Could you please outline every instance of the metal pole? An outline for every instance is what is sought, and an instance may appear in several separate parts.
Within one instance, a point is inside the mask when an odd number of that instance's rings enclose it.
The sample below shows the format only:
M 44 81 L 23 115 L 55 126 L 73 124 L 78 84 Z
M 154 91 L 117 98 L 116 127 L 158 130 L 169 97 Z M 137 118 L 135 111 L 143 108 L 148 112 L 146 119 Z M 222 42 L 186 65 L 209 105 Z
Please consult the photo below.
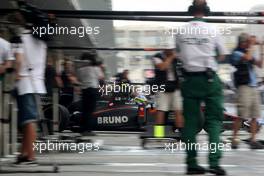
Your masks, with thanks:
M 4 119 L 3 126 L 3 145 L 4 143 L 3 150 L 3 156 L 5 157 L 9 155 L 10 153 L 10 127 L 9 110 L 10 107 L 9 102 L 9 95 L 6 93 L 4 93 L 3 100 L 3 121 Z M 5 92 L 5 88 L 4 86 L 4 90 Z
M 49 46 L 49 49 L 54 50 L 101 50 L 118 51 L 160 51 L 165 49 L 167 48 L 119 48 L 111 47 L 107 48 L 99 47 L 83 47 L 67 46 Z
M 18 123 L 17 125 L 17 114 L 18 110 L 17 108 L 16 101 L 15 99 L 11 97 L 11 125 L 11 151 L 10 151 L 12 155 L 16 154 L 17 150 L 17 131 L 18 133 L 17 127 Z
M 164 18 L 166 17 L 152 17 L 132 16 L 103 16 L 99 15 L 89 16 L 79 16 L 69 15 L 66 15 L 62 16 L 56 16 L 59 18 L 71 18 L 86 19 L 105 20 L 116 20 L 135 21 L 142 21 L 161 22 L 188 22 L 192 20 L 194 18 L 184 18 L 170 17 Z M 264 24 L 264 20 L 256 19 L 218 19 L 208 18 L 204 18 L 205 21 L 209 23 L 214 23 L 233 24 L 257 24 L 262 25 Z M 0 24 L 7 25 L 15 25 L 14 23 L 6 21 L 0 21 Z
M 92 16 L 92 15 L 85 17 L 87 16 L 79 16 L 69 15 L 66 15 L 62 16 L 58 16 L 56 17 L 67 18 L 84 18 L 88 19 L 107 20 L 117 20 L 136 21 L 148 21 L 167 22 L 188 22 L 192 20 L 194 18 L 184 18 L 170 17 L 164 18 L 166 17 L 151 17 L 133 16 L 110 16 L 96 15 Z M 204 18 L 206 22 L 211 23 L 226 23 L 231 24 L 229 23 L 236 24 L 264 24 L 264 20 L 252 19 L 218 19 L 208 18 Z
M 191 16 L 188 12 L 184 11 L 108 11 L 88 10 L 54 10 L 42 9 L 40 10 L 50 14 L 53 14 L 59 17 L 74 16 L 85 16 L 87 17 L 91 15 L 96 15 L 101 16 L 99 15 L 106 16 Z M 215 16 L 236 17 L 263 17 L 264 15 L 264 11 L 262 12 L 260 11 L 256 12 L 240 11 L 242 12 L 235 11 L 231 11 L 229 12 L 212 12 L 211 11 L 210 16 Z M 1 9 L 0 11 L 0 15 L 4 15 L 18 10 L 20 9 Z
M 58 88 L 54 88 L 53 91 L 52 102 L 53 100 L 53 128 L 54 132 L 58 132 L 59 130 L 59 105 L 58 107 L 59 103 L 59 90 Z M 55 62 L 55 67 L 56 73 L 58 72 L 60 64 L 60 60 L 64 59 L 63 58 L 63 54 L 62 51 L 56 51 L 55 56 L 56 57 Z
M 147 17 L 135 16 L 131 17 L 127 16 L 90 16 L 85 19 L 105 20 L 116 20 L 135 21 L 141 21 L 160 22 L 189 22 L 194 18 L 177 18 L 153 17 Z M 213 23 L 230 24 L 256 24 L 262 25 L 264 24 L 264 20 L 254 19 L 218 19 L 208 18 L 204 18 L 205 21 L 209 23 Z M 0 21 L 0 24 L 7 25 L 14 25 L 16 24 L 6 21 Z M 76 18 L 70 15 L 66 17 L 64 18 Z M 75 17 L 79 19 L 84 19 L 85 17 L 77 16 L 79 17 Z
M 6 88 L 7 92 L 8 90 L 9 102 L 9 107 L 10 127 L 10 144 L 11 142 L 10 150 L 10 154 L 12 155 L 16 154 L 17 150 L 17 129 L 18 125 L 17 120 L 17 113 L 18 111 L 16 103 L 16 99 L 10 94 L 14 87 L 15 83 L 15 74 L 11 73 L 8 73 L 7 79 L 10 81 L 8 81 L 8 85 Z
M 52 101 L 53 111 L 52 110 L 53 114 L 53 130 L 54 132 L 58 132 L 59 130 L 59 111 L 58 107 L 59 101 L 59 92 L 58 94 L 59 90 L 56 88 L 53 89 Z
M 3 100 L 2 85 L 2 80 L 1 80 L 0 81 L 0 158 L 4 157 L 3 156 L 3 147 L 4 143 L 3 138 L 3 130 L 2 126 L 3 126 L 2 120 L 3 116 L 2 108 L 3 104 Z M 1 78 L 1 77 L 0 75 L 0 80 Z
M 3 128 L 3 139 L 4 143 L 3 152 L 3 156 L 6 156 L 11 155 L 15 153 L 17 149 L 16 147 L 17 133 L 17 119 L 15 114 L 14 113 L 14 107 L 12 98 L 10 92 L 13 88 L 15 78 L 15 75 L 11 73 L 6 73 L 4 79 L 4 86 L 3 88 L 4 92 L 3 101 L 4 99 L 3 108 L 3 117 L 4 121 Z

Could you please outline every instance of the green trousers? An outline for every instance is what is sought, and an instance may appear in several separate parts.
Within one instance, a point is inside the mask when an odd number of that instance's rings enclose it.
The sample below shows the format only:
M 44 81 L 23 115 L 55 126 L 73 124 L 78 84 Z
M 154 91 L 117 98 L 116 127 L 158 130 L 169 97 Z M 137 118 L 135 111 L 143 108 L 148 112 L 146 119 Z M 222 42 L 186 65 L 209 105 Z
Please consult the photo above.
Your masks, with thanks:
M 209 155 L 208 160 L 210 166 L 218 166 L 221 155 L 221 151 L 214 145 L 218 146 L 220 139 L 220 135 L 222 127 L 223 115 L 223 101 L 222 86 L 219 77 L 215 74 L 212 82 L 209 82 L 206 75 L 197 75 L 185 76 L 185 80 L 182 84 L 183 108 L 183 113 L 185 121 L 185 126 L 183 129 L 182 135 L 183 139 L 186 144 L 186 150 L 187 154 L 186 163 L 189 167 L 193 167 L 197 166 L 197 150 L 200 149 L 196 146 L 195 148 L 196 140 L 196 134 L 200 131 L 201 127 L 208 133 L 209 141 L 212 150 L 209 150 Z M 202 120 L 201 113 L 201 102 L 205 103 L 204 119 L 202 124 L 201 122 Z

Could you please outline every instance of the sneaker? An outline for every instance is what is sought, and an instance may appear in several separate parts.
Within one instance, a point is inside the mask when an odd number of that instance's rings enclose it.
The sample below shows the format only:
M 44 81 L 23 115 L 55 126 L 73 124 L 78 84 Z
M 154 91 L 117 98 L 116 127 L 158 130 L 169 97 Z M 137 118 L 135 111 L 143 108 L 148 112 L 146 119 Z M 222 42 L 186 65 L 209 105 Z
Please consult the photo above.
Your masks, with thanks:
M 249 144 L 251 149 L 264 149 L 264 146 L 259 142 L 255 141 L 251 141 Z
M 177 140 L 181 140 L 182 138 L 182 128 L 173 127 L 172 131 L 174 134 Z
M 221 167 L 219 166 L 215 166 L 217 167 L 210 167 L 209 170 L 210 173 L 217 175 L 225 176 L 226 175 L 226 171 Z
M 205 174 L 206 172 L 206 170 L 202 167 L 198 165 L 194 167 L 187 167 L 187 173 L 185 174 L 190 175 L 196 175 Z
M 32 167 L 34 166 L 38 166 L 38 164 L 35 158 L 35 160 L 30 160 L 26 158 L 28 157 L 24 156 L 18 156 L 17 159 L 18 160 L 14 163 L 12 164 L 16 167 L 21 167 L 28 166 Z

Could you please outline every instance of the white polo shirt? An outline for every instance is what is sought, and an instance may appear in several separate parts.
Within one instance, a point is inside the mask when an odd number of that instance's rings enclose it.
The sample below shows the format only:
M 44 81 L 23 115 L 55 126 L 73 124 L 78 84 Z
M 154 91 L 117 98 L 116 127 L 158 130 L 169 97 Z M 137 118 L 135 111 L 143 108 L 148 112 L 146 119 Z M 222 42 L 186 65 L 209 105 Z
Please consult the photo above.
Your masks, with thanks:
M 208 68 L 210 68 L 216 72 L 218 68 L 217 63 L 215 58 L 217 49 L 220 55 L 226 55 L 227 51 L 222 40 L 221 36 L 217 33 L 217 29 L 211 25 L 205 22 L 198 19 L 199 20 L 194 20 L 190 22 L 186 25 L 181 28 L 181 33 L 176 35 L 176 48 L 179 54 L 180 59 L 182 60 L 184 69 L 190 72 L 197 72 L 204 71 Z
M 46 43 L 33 37 L 31 34 L 23 34 L 21 37 L 22 43 L 18 44 L 12 44 L 12 51 L 15 53 L 22 53 L 23 57 L 22 64 L 20 69 L 19 74 L 22 78 L 17 82 L 18 94 L 21 95 L 32 93 L 45 94 L 46 90 L 44 81 L 45 77 L 45 71 L 47 52 L 47 47 Z M 29 69 L 33 69 L 30 72 Z
M 82 67 L 77 70 L 77 74 L 78 78 L 82 85 L 81 86 L 82 89 L 93 88 L 98 88 L 99 86 L 99 78 L 103 76 L 103 74 L 101 70 L 98 66 L 86 66 Z
M 4 62 L 10 60 L 14 60 L 14 58 L 11 51 L 11 46 L 9 42 L 0 37 L 0 64 L 4 64 Z

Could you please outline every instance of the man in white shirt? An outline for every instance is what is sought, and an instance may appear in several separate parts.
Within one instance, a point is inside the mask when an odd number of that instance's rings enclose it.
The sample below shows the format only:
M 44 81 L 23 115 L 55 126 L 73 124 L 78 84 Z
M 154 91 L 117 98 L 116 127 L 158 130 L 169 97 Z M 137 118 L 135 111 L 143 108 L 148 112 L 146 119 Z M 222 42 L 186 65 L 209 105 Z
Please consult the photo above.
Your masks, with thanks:
M 217 69 L 217 63 L 215 58 L 216 54 L 216 49 L 222 58 L 227 53 L 220 36 L 217 35 L 216 29 L 204 21 L 203 17 L 208 15 L 210 11 L 205 0 L 194 0 L 193 4 L 189 9 L 190 14 L 195 18 L 186 25 L 182 27 L 186 33 L 176 36 L 176 47 L 179 52 L 179 56 L 183 63 L 184 70 L 185 70 L 183 83 L 181 84 L 181 88 L 183 99 L 183 105 L 184 127 L 182 133 L 182 137 L 185 143 L 189 146 L 186 150 L 187 154 L 186 162 L 187 166 L 187 174 L 191 175 L 196 174 L 204 174 L 206 170 L 202 167 L 198 165 L 197 156 L 197 148 L 192 144 L 196 144 L 196 134 L 200 131 L 202 119 L 201 118 L 201 103 L 204 102 L 206 106 L 204 115 L 205 117 L 203 127 L 207 132 L 209 136 L 209 144 L 216 145 L 216 150 L 209 150 L 209 172 L 218 175 L 226 175 L 225 170 L 220 167 L 219 163 L 221 156 L 221 150 L 217 147 L 220 142 L 220 135 L 222 127 L 223 113 L 223 98 L 221 81 L 220 80 L 216 73 Z
M 174 111 L 175 117 L 175 124 L 174 129 L 177 130 L 181 131 L 181 130 L 183 126 L 182 107 L 182 100 L 181 93 L 179 87 L 179 76 L 177 75 L 177 71 L 176 69 L 178 61 L 176 57 L 176 55 L 175 51 L 171 50 L 167 49 L 169 50 L 166 50 L 161 53 L 154 55 L 153 60 L 155 67 L 155 83 L 159 86 L 164 86 L 165 91 L 161 91 L 157 92 L 156 97 L 157 108 L 156 125 L 161 126 L 165 124 L 165 113 L 170 111 Z
M 104 76 L 96 61 L 97 56 L 96 52 L 82 53 L 81 60 L 84 61 L 79 64 L 81 64 L 80 68 L 78 68 L 77 72 L 79 82 L 80 80 L 82 91 L 82 111 L 84 119 L 83 123 L 82 124 L 81 131 L 83 135 L 93 135 L 92 131 L 93 127 L 91 121 L 92 117 L 92 113 L 96 110 L 96 104 L 98 97 L 99 80 L 104 78 Z
M 16 85 L 18 94 L 17 98 L 17 102 L 19 111 L 18 114 L 18 118 L 19 126 L 21 127 L 23 135 L 21 154 L 17 159 L 17 162 L 14 164 L 21 165 L 31 165 L 29 166 L 37 165 L 33 148 L 33 144 L 36 139 L 36 130 L 35 123 L 40 115 L 39 112 L 40 112 L 37 99 L 39 94 L 45 94 L 46 90 L 44 80 L 45 66 L 46 61 L 47 47 L 45 42 L 35 38 L 29 33 L 27 34 L 22 34 L 21 37 L 17 37 L 13 38 L 12 43 L 12 50 L 15 56 L 16 60 Z

